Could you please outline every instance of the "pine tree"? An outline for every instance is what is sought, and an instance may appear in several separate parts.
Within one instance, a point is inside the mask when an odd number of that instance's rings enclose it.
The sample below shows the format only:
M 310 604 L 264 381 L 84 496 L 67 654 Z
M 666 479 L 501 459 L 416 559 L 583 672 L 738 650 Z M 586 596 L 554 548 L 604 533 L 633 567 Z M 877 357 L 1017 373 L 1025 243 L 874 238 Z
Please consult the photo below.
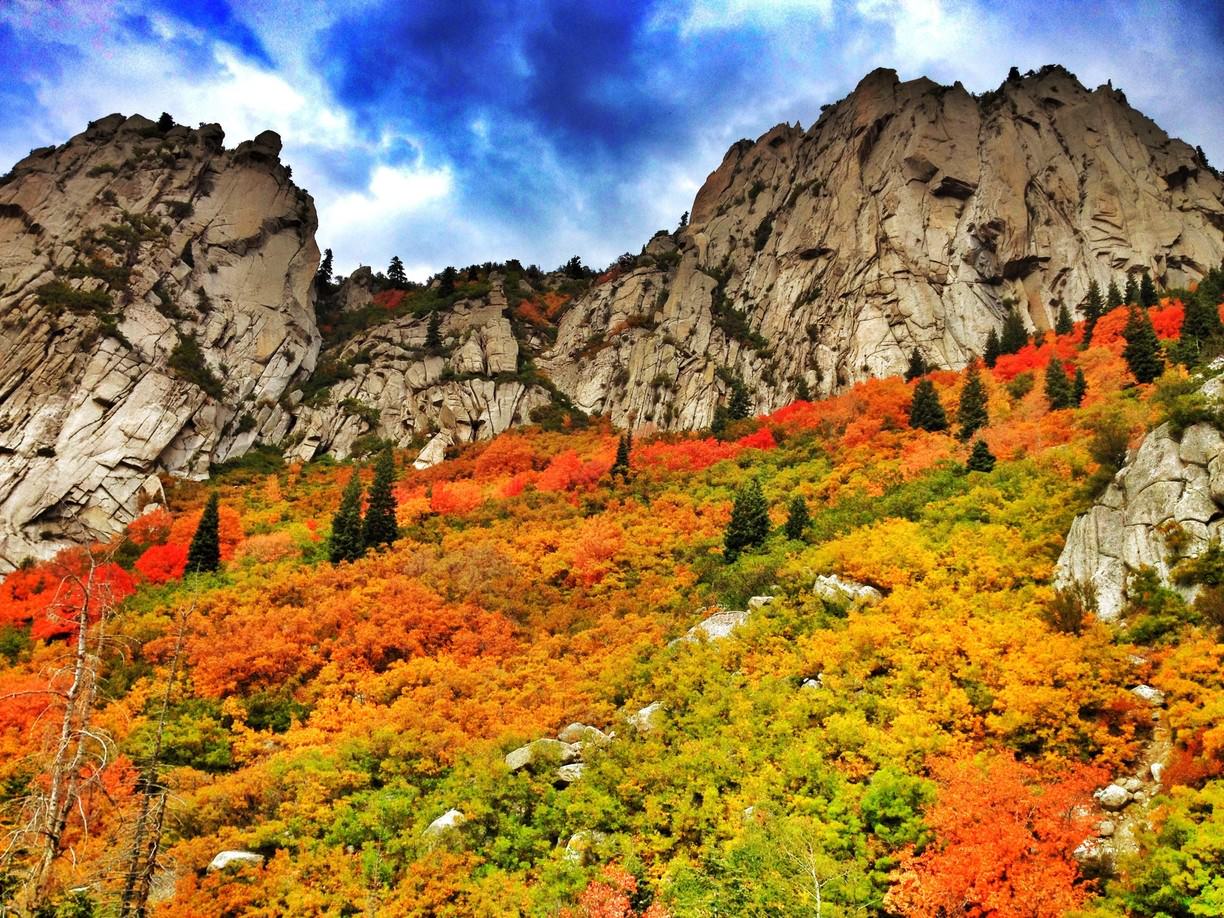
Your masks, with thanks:
M 1182 342 L 1194 339 L 1200 343 L 1224 333 L 1219 316 L 1218 307 L 1211 303 L 1211 297 L 1205 296 L 1201 284 L 1200 289 L 1188 298 L 1184 306 L 1184 314 L 1180 334 Z
M 325 291 L 332 284 L 333 256 L 332 250 L 329 248 L 324 250 L 324 254 L 321 260 L 315 279 L 316 288 Z
M 729 421 L 728 411 L 726 406 L 720 404 L 715 406 L 714 414 L 710 429 L 711 435 L 718 439 L 722 439 L 726 432 Z
M 1124 305 L 1139 305 L 1139 286 L 1134 276 L 1130 275 L 1127 279 L 1126 285 L 1123 293 Z
M 989 450 L 984 440 L 978 438 L 975 442 L 966 464 L 967 470 L 988 473 L 994 469 L 996 462 L 996 458 Z
M 810 516 L 805 499 L 800 495 L 796 495 L 791 500 L 788 506 L 788 516 L 785 524 L 784 531 L 786 538 L 790 540 L 802 540 L 805 532 L 810 522 Z
M 363 542 L 366 549 L 392 544 L 399 537 L 396 513 L 396 499 L 393 492 L 395 473 L 392 451 L 388 448 L 381 453 L 375 465 L 374 477 L 369 493 L 368 500 L 363 526 Z
M 1030 339 L 1030 343 L 1034 349 L 1040 348 L 1045 342 L 1046 333 L 1044 330 L 1034 329 Z
M 443 344 L 440 331 L 441 319 L 440 312 L 436 309 L 430 313 L 427 324 L 425 346 L 428 351 L 435 353 L 441 350 Z
M 1111 311 L 1123 305 L 1123 296 L 1118 287 L 1115 280 L 1111 279 L 1107 289 L 1106 300 L 1106 310 Z
M 1126 343 L 1122 353 L 1130 371 L 1139 383 L 1151 383 L 1164 371 L 1164 360 L 1157 337 L 1148 312 L 1136 306 L 1131 306 L 1123 333 Z
M 683 231 L 687 227 L 689 219 L 689 211 L 685 211 L 681 216 L 679 222 L 676 232 L 679 233 Z
M 407 285 L 407 280 L 403 264 L 399 256 L 392 256 L 387 273 L 387 278 L 396 289 L 405 289 Z
M 915 380 L 925 375 L 928 371 L 928 366 L 919 349 L 916 346 L 912 351 L 909 359 L 909 363 L 904 375 L 905 381 L 910 382 Z
M 752 478 L 736 495 L 730 519 L 724 537 L 724 556 L 727 563 L 733 563 L 744 549 L 761 545 L 769 534 L 770 524 L 768 513 L 768 506 L 758 481 Z
M 987 394 L 975 362 L 969 368 L 961 391 L 957 414 L 957 420 L 960 427 L 959 435 L 962 440 L 967 440 L 976 432 L 988 424 Z
M 449 297 L 454 293 L 457 276 L 457 271 L 453 266 L 447 266 L 441 274 L 439 284 L 437 290 L 439 297 Z
M 1001 354 L 1001 344 L 997 333 L 995 329 L 991 328 L 988 334 L 983 353 L 983 359 L 986 366 L 992 368 L 996 365 L 998 358 Z
M 740 420 L 749 417 L 751 410 L 751 405 L 746 387 L 741 378 L 737 375 L 732 378 L 730 385 L 731 393 L 728 405 L 728 415 L 731 420 Z
M 1150 308 L 1158 304 L 1159 298 L 1155 286 L 1151 277 L 1149 271 L 1145 270 L 1142 275 L 1138 290 L 1139 302 L 1143 308 Z
M 1015 354 L 1028 344 L 1028 336 L 1025 330 L 1023 322 L 1015 306 L 1011 306 L 1004 320 L 1000 340 L 1000 354 Z
M 1045 394 L 1050 410 L 1058 410 L 1068 408 L 1074 405 L 1072 387 L 1061 360 L 1055 355 L 1051 359 L 1046 369 L 1045 382 Z
M 948 426 L 946 414 L 931 380 L 924 378 L 915 387 L 910 412 L 909 424 L 911 428 L 932 431 L 946 430 Z
M 628 479 L 631 466 L 632 432 L 627 432 L 619 437 L 617 452 L 609 474 L 613 478 L 619 476 L 624 480 Z
M 1067 306 L 1064 302 L 1060 307 L 1057 316 L 1054 330 L 1057 335 L 1065 335 L 1070 333 L 1074 327 L 1073 319 Z
M 218 571 L 220 564 L 219 525 L 219 495 L 214 490 L 209 497 L 189 547 L 186 570 L 188 573 Z
M 157 122 L 157 128 L 160 133 L 164 134 L 171 130 L 175 125 L 173 118 L 169 113 L 163 112 Z
M 798 376 L 795 381 L 795 399 L 802 401 L 811 401 L 811 393 L 806 378 L 802 376 Z
M 354 561 L 364 556 L 365 548 L 361 514 L 362 492 L 362 485 L 358 471 L 355 467 L 349 481 L 342 495 L 340 505 L 333 518 L 329 557 L 332 563 L 338 563 L 342 561 Z
M 1077 407 L 1081 406 L 1084 398 L 1087 392 L 1087 382 L 1082 368 L 1077 367 L 1072 385 L 1072 398 L 1073 404 Z
M 1082 308 L 1085 321 L 1082 346 L 1086 348 L 1090 344 L 1097 322 L 1102 314 L 1104 305 L 1098 283 L 1094 280 L 1090 282 L 1086 300 Z

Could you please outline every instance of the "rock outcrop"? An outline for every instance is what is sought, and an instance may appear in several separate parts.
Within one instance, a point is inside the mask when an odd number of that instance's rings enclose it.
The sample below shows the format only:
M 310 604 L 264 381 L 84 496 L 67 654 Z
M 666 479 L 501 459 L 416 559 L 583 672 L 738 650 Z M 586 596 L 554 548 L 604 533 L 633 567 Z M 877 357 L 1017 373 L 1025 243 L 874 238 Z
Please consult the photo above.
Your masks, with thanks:
M 420 468 L 440 462 L 450 444 L 491 438 L 509 428 L 530 423 L 532 411 L 553 401 L 549 391 L 531 375 L 520 373 L 520 354 L 533 345 L 531 340 L 520 342 L 507 315 L 507 300 L 501 282 L 494 282 L 486 295 L 459 302 L 438 316 L 439 347 L 428 348 L 429 316 L 399 315 L 325 351 L 320 362 L 342 368 L 344 376 L 314 398 L 299 402 L 302 393 L 293 393 L 294 407 L 272 439 L 282 444 L 287 456 L 308 460 L 325 451 L 342 459 L 350 455 L 359 439 L 371 436 L 404 448 L 426 437 L 431 438 L 418 463 Z M 348 278 L 338 294 L 343 308 L 361 308 L 370 302 L 368 269 L 362 269 Z M 349 307 L 364 295 L 362 306 Z
M 1172 559 L 1194 558 L 1224 533 L 1224 437 L 1213 425 L 1201 423 L 1188 427 L 1178 439 L 1168 423 L 1151 431 L 1095 504 L 1073 522 L 1056 568 L 1056 582 L 1063 587 L 1074 582 L 1089 583 L 1095 588 L 1098 615 L 1105 621 L 1115 621 L 1125 608 L 1127 577 L 1144 567 L 1151 567 L 1168 583 Z M 1207 382 L 1203 390 L 1209 398 L 1219 398 L 1224 390 L 1224 377 Z M 1192 599 L 1195 587 L 1171 583 Z
M 315 210 L 310 196 L 294 186 L 279 159 L 280 137 L 268 131 L 227 151 L 218 125 L 162 127 L 140 116 L 110 115 L 59 147 L 35 150 L 0 181 L 0 571 L 30 556 L 48 556 L 68 543 L 108 536 L 160 495 L 159 473 L 203 477 L 213 463 L 244 453 L 264 432 L 283 422 L 280 398 L 313 369 L 320 343 L 312 306 L 312 279 L 318 263 Z
M 757 412 L 780 407 L 804 391 L 824 395 L 867 377 L 900 373 L 915 346 L 934 365 L 957 369 L 982 351 L 987 335 L 1015 302 L 1029 327 L 1050 328 L 1062 303 L 1077 308 L 1090 284 L 1145 270 L 1170 288 L 1192 282 L 1224 258 L 1224 185 L 1191 146 L 1170 138 L 1108 85 L 1090 91 L 1060 67 L 1008 80 L 982 97 L 924 79 L 900 82 L 893 71 L 876 70 L 807 130 L 780 124 L 755 141 L 739 141 L 698 192 L 688 226 L 674 235 L 661 234 L 594 288 L 563 317 L 555 345 L 542 362 L 558 386 L 583 410 L 610 414 L 616 425 L 696 428 L 708 425 L 734 374 L 745 380 Z

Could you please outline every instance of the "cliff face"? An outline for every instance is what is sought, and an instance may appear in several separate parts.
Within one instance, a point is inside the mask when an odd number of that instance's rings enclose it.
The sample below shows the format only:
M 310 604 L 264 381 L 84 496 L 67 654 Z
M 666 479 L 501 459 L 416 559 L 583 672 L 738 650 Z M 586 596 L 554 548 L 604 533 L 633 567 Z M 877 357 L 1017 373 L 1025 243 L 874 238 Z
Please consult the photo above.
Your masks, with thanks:
M 1224 259 L 1224 186 L 1190 146 L 1169 137 L 1107 86 L 1089 92 L 1062 68 L 1048 68 L 980 97 L 924 79 L 901 83 L 892 71 L 875 71 L 807 131 L 781 124 L 754 142 L 738 142 L 701 188 L 674 253 L 663 236 L 651 242 L 631 272 L 595 289 L 567 314 L 545 364 L 558 384 L 583 409 L 610 413 L 617 424 L 699 427 L 709 423 L 727 387 L 720 366 L 742 375 L 760 412 L 787 403 L 804 384 L 812 394 L 826 394 L 863 378 L 901 372 L 915 346 L 934 364 L 958 369 L 977 353 L 1014 300 L 1031 328 L 1050 328 L 1061 304 L 1078 307 L 1089 285 L 1147 269 L 1164 286 L 1184 286 Z
M 313 369 L 319 346 L 310 287 L 318 262 L 313 201 L 289 180 L 289 170 L 279 163 L 280 140 L 272 131 L 225 151 L 220 126 L 160 128 L 146 118 L 110 115 L 60 147 L 31 152 L 0 183 L 0 569 L 30 554 L 45 556 L 67 543 L 110 534 L 160 493 L 158 473 L 204 476 L 212 463 L 243 453 L 261 434 L 282 424 L 281 395 Z

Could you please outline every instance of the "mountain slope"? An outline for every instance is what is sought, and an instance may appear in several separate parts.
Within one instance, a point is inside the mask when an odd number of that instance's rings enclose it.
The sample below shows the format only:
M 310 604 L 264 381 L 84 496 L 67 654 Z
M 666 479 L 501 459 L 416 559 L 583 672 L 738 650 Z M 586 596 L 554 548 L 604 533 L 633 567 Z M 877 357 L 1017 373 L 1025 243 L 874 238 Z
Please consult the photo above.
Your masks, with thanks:
M 312 370 L 320 343 L 312 308 L 311 282 L 318 260 L 315 211 L 310 197 L 293 185 L 279 160 L 280 140 L 272 131 L 225 151 L 219 126 L 159 126 L 139 116 L 110 115 L 58 148 L 33 151 L 0 184 L 0 570 L 30 555 L 47 556 L 66 543 L 109 535 L 133 517 L 143 502 L 160 498 L 158 474 L 207 475 L 211 463 L 244 452 L 264 427 L 274 430 L 283 411 L 276 404 L 292 382 Z
M 1170 138 L 1108 86 L 1089 91 L 1064 69 L 1054 66 L 1008 82 L 980 97 L 924 79 L 900 83 L 894 71 L 873 71 L 848 97 L 827 108 L 808 131 L 781 124 L 755 141 L 735 144 L 696 196 L 678 257 L 648 248 L 630 273 L 592 291 L 566 315 L 544 366 L 582 409 L 609 414 L 615 423 L 687 428 L 705 427 L 728 390 L 728 369 L 748 383 L 756 410 L 779 408 L 802 390 L 829 394 L 865 377 L 901 372 L 915 346 L 936 366 L 959 367 L 983 350 L 988 331 L 999 326 L 1010 302 L 1018 303 L 1028 328 L 1050 329 L 1061 303 L 1076 309 L 1094 279 L 1105 289 L 1110 280 L 1149 269 L 1158 284 L 1173 288 L 1195 281 L 1224 258 L 1224 185 L 1190 145 Z

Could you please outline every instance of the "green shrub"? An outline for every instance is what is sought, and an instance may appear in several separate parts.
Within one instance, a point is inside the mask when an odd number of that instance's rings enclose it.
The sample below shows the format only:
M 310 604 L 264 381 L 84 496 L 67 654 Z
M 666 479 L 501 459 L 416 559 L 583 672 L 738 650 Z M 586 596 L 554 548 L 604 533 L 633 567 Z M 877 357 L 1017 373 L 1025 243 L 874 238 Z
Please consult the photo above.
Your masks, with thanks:
M 168 365 L 181 378 L 197 386 L 214 399 L 219 400 L 224 398 L 225 393 L 223 384 L 205 363 L 203 353 L 196 338 L 192 335 L 181 335 L 168 360 Z

